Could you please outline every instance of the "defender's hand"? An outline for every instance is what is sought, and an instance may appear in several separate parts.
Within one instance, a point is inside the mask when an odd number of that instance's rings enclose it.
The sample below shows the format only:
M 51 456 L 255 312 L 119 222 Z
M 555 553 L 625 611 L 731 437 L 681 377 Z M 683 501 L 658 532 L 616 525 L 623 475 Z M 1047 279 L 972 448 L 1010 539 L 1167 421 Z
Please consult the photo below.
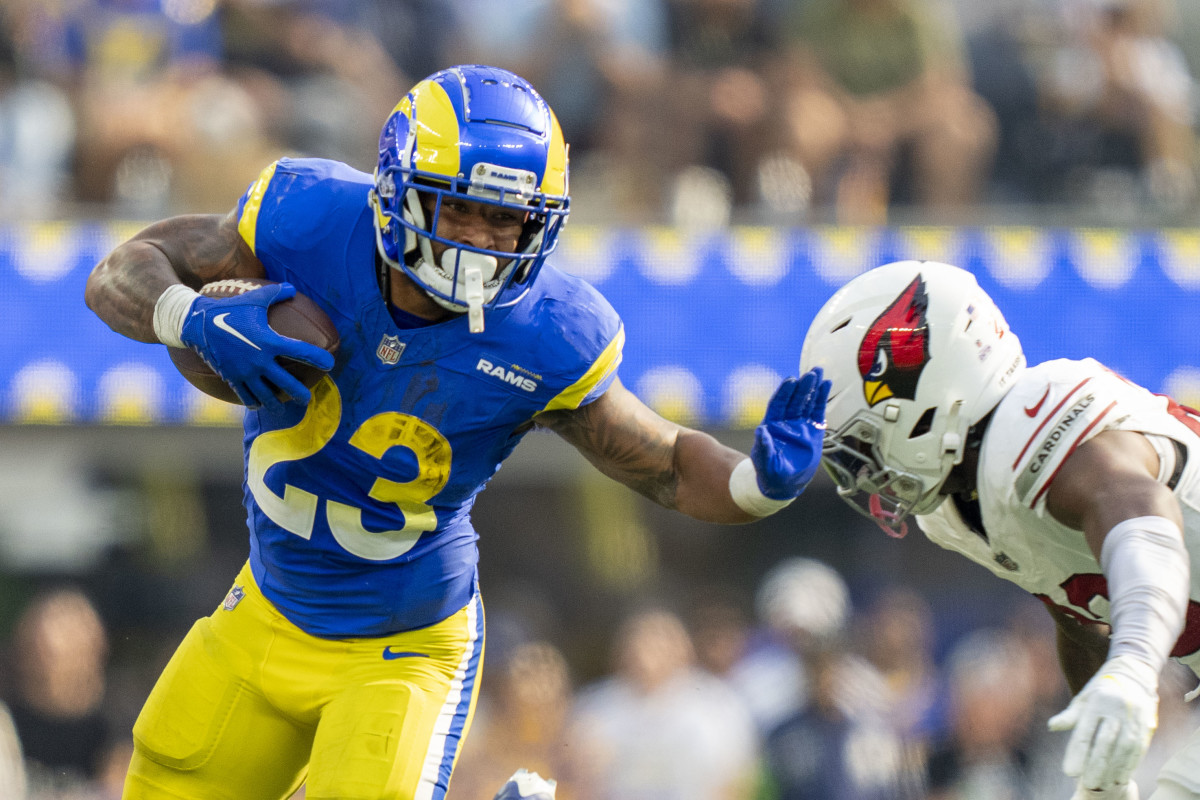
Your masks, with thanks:
M 1157 725 L 1157 676 L 1146 664 L 1128 656 L 1117 656 L 1108 660 L 1063 711 L 1049 720 L 1050 731 L 1073 730 L 1064 755 L 1063 770 L 1069 776 L 1079 778 L 1080 786 L 1087 789 L 1113 790 L 1117 785 L 1127 784 L 1146 751 Z
M 242 402 L 249 408 L 264 406 L 277 410 L 283 405 L 274 392 L 276 388 L 295 401 L 307 404 L 311 392 L 276 360 L 279 356 L 305 362 L 325 371 L 333 367 L 333 356 L 317 346 L 279 335 L 268 325 L 267 312 L 269 305 L 294 297 L 296 290 L 290 283 L 280 283 L 260 287 L 236 296 L 224 298 L 196 297 L 184 320 L 180 338 L 184 344 L 194 349 L 234 390 Z
M 825 408 L 831 383 L 823 378 L 822 368 L 816 367 L 798 379 L 790 378 L 783 382 L 770 400 L 763 421 L 756 430 L 751 456 L 760 490 L 766 497 L 775 500 L 789 500 L 799 495 L 811 480 L 819 466 L 825 429 Z

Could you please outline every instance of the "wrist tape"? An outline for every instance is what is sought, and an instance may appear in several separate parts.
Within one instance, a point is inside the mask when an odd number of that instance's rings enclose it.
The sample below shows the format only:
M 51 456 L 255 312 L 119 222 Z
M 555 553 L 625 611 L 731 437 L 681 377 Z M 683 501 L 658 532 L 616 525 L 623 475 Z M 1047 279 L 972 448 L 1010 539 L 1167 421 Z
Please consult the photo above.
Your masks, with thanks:
M 1113 527 L 1106 536 L 1101 552 L 1101 565 L 1107 579 L 1112 630 L 1109 658 L 1126 655 L 1138 659 L 1150 667 L 1156 675 L 1165 663 L 1183 628 L 1190 594 L 1190 562 L 1179 527 L 1172 521 L 1160 516 L 1145 516 L 1126 520 Z
M 759 487 L 755 468 L 750 458 L 745 458 L 735 466 L 730 476 L 729 489 L 733 501 L 745 512 L 757 517 L 764 517 L 775 513 L 790 504 L 795 499 L 779 500 L 771 499 L 763 494 Z
M 163 344 L 172 347 L 184 347 L 181 336 L 184 323 L 194 301 L 200 294 L 183 284 L 172 284 L 161 294 L 155 305 L 153 317 L 153 327 L 156 335 Z

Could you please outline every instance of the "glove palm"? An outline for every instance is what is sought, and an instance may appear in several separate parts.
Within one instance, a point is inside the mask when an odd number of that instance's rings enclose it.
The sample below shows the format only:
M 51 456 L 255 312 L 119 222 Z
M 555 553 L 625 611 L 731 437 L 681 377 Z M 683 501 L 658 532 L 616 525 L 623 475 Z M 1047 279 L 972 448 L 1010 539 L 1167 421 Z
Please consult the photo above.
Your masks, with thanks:
M 750 456 L 756 472 L 758 485 L 763 495 L 774 500 L 789 500 L 799 495 L 811 480 L 819 466 L 825 429 L 825 409 L 831 382 L 824 380 L 821 368 L 816 367 L 798 379 L 790 378 L 782 383 L 769 402 L 763 421 L 757 428 Z

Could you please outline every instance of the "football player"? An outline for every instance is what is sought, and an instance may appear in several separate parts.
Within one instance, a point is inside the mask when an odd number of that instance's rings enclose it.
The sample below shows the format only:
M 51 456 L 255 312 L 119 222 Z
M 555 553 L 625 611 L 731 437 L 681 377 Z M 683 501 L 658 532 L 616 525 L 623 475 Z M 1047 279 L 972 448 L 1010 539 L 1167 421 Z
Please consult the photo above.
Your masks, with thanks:
M 604 473 L 667 507 L 708 522 L 745 523 L 778 511 L 803 491 L 819 464 L 827 384 L 818 372 L 784 381 L 770 401 L 749 457 L 653 413 L 617 380 L 624 336 L 620 318 L 595 288 L 546 264 L 569 213 L 567 147 L 554 114 L 530 84 L 507 70 L 462 65 L 436 73 L 415 86 L 385 121 L 374 176 L 325 159 L 282 159 L 268 166 L 227 216 L 182 216 L 151 225 L 102 259 L 87 281 L 87 304 L 117 332 L 137 340 L 193 348 L 230 384 L 245 404 L 245 503 L 250 531 L 250 557 L 221 606 L 189 632 L 159 679 L 133 729 L 135 748 L 125 798 L 285 799 L 305 780 L 309 800 L 384 798 L 441 800 L 476 702 L 484 635 L 471 509 L 475 497 L 526 433 L 538 426 L 558 433 Z M 274 333 L 266 323 L 267 308 L 298 291 L 314 299 L 335 323 L 341 342 L 337 355 Z M 196 293 L 204 283 L 262 277 L 277 283 L 219 300 Z M 281 355 L 329 371 L 310 391 L 279 365 Z
M 1053 730 L 1070 730 L 1063 765 L 1066 775 L 1078 778 L 1076 798 L 1137 798 L 1137 787 L 1130 780 L 1156 728 L 1159 672 L 1171 656 L 1196 669 L 1200 662 L 1200 587 L 1190 567 L 1200 548 L 1200 416 L 1170 399 L 1133 384 L 1093 360 L 1054 360 L 1030 367 L 1000 311 L 969 272 L 946 264 L 906 261 L 881 266 L 850 281 L 829 300 L 812 323 L 802 348 L 801 367 L 824 368 L 832 383 L 823 461 L 845 499 L 896 537 L 904 535 L 910 515 L 933 542 L 960 553 L 1043 600 L 1057 622 L 1062 668 L 1075 695 L 1067 708 L 1049 721 Z M 1200 734 L 1196 734 L 1161 770 L 1153 800 L 1200 799 Z

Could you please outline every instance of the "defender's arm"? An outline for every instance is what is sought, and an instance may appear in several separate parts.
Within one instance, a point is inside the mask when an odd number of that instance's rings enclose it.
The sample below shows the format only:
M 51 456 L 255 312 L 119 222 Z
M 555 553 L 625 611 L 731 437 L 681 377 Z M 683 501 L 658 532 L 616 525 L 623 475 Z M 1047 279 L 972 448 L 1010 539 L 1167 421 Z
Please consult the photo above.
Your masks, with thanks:
M 1182 530 L 1182 517 L 1179 505 L 1171 490 L 1157 481 L 1159 466 L 1157 453 L 1144 436 L 1136 432 L 1111 430 L 1099 434 L 1081 446 L 1069 457 L 1053 480 L 1047 495 L 1047 509 L 1056 520 L 1069 527 L 1083 531 L 1096 558 L 1101 558 L 1105 540 L 1114 527 L 1127 520 L 1150 516 L 1163 517 Z
M 1057 652 L 1062 671 L 1072 695 L 1078 694 L 1105 662 L 1109 645 L 1108 626 L 1097 623 L 1089 624 L 1076 619 L 1060 609 L 1046 606 L 1056 626 Z
M 1107 584 L 1112 632 L 1107 658 L 1066 709 L 1049 721 L 1052 730 L 1072 730 L 1062 765 L 1067 775 L 1079 777 L 1082 788 L 1108 790 L 1127 784 L 1147 748 L 1157 724 L 1158 676 L 1183 628 L 1190 592 L 1190 559 L 1183 542 L 1181 510 L 1171 490 L 1158 482 L 1159 459 L 1150 442 L 1138 432 L 1104 431 L 1071 454 L 1050 486 L 1046 509 L 1062 524 L 1082 530 L 1104 573 Z
M 116 332 L 141 342 L 158 342 L 153 323 L 155 304 L 168 286 L 181 283 L 193 289 L 213 281 L 238 277 L 265 278 L 265 269 L 238 232 L 235 214 L 225 215 L 191 215 L 174 217 L 153 224 L 116 248 L 95 267 L 87 281 L 85 299 L 88 307 Z

